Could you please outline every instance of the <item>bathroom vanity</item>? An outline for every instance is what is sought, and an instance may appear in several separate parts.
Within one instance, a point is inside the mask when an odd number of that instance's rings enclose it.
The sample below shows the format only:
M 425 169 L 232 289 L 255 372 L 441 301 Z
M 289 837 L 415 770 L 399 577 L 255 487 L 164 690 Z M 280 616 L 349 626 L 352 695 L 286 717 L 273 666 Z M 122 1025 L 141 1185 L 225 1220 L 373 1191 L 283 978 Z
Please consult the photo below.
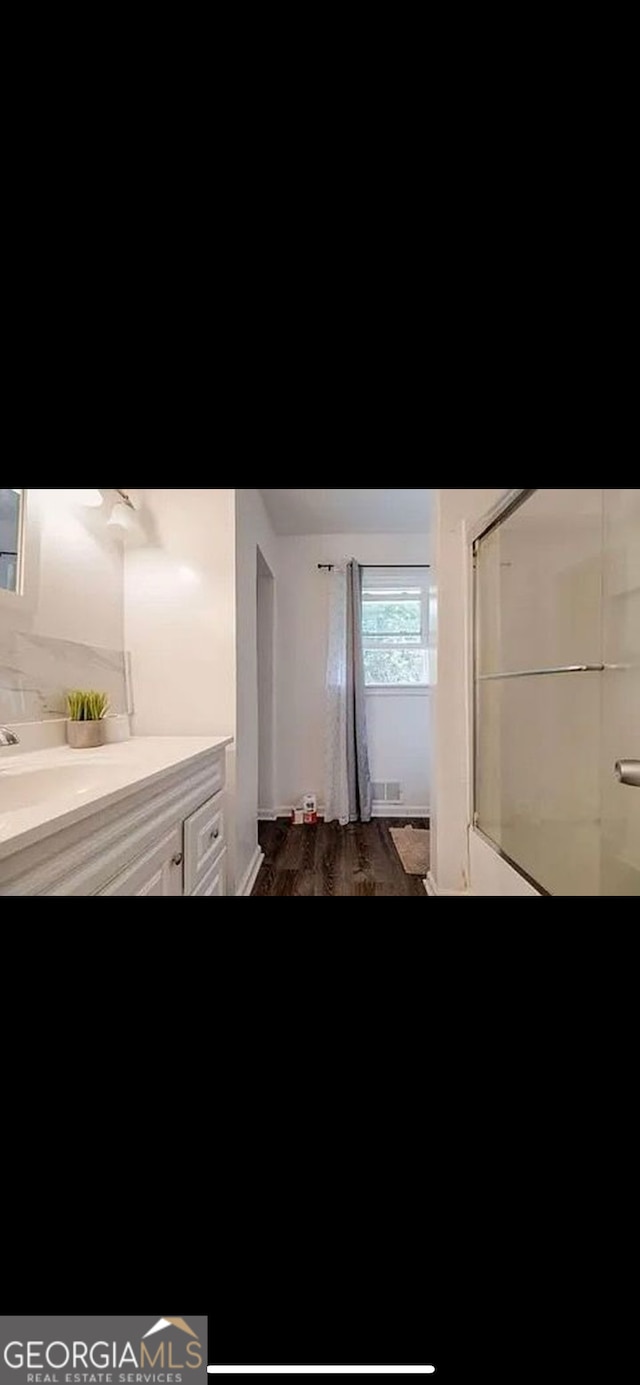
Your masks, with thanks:
M 89 751 L 72 751 L 66 745 L 29 753 L 2 752 L 0 756 L 0 896 L 223 896 L 227 893 L 226 752 L 232 738 L 172 737 L 143 737 Z

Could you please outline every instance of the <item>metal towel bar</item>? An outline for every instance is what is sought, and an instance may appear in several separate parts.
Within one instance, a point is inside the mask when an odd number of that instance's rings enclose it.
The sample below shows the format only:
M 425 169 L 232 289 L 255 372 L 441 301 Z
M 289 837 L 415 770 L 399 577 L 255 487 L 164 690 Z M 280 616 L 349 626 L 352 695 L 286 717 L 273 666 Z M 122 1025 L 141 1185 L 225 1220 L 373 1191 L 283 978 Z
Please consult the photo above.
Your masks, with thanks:
M 540 669 L 533 669 L 502 673 L 479 675 L 478 681 L 494 681 L 530 677 L 537 677 L 562 674 L 572 674 L 605 671 L 605 664 L 583 665 L 564 666 Z

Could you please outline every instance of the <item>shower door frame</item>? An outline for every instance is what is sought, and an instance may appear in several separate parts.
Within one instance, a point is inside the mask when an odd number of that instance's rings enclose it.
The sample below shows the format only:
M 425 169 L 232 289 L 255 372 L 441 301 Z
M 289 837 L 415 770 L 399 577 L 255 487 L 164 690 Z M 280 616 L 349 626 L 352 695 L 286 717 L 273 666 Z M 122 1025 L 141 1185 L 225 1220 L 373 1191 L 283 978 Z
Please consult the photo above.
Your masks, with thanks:
M 529 489 L 511 489 L 477 522 L 467 525 L 466 538 L 469 571 L 468 608 L 470 612 L 469 669 L 470 744 L 471 758 L 469 818 L 470 828 L 502 860 L 542 896 L 550 897 L 550 893 L 534 878 L 530 875 L 491 838 L 480 827 L 478 817 L 478 765 L 480 730 L 480 692 L 478 639 L 479 631 L 479 584 L 477 576 L 477 556 L 479 543 L 533 496 L 539 488 Z

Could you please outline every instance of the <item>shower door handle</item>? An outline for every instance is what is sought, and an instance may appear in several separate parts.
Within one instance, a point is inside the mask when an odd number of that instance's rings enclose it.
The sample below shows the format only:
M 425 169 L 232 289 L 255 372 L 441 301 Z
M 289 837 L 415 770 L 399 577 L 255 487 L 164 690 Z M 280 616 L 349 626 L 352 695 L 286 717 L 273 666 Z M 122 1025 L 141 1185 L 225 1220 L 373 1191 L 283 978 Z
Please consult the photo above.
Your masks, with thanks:
M 617 761 L 615 768 L 616 775 L 620 783 L 626 785 L 640 788 L 640 760 Z

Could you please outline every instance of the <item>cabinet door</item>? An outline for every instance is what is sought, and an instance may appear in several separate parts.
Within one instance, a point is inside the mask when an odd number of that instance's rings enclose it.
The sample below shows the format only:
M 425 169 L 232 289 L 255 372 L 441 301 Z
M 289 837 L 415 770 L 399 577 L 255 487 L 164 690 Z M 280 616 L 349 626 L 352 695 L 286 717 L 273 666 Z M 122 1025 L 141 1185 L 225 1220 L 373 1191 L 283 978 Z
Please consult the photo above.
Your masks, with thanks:
M 227 854 L 225 849 L 218 858 L 215 864 L 208 873 L 198 884 L 192 892 L 192 897 L 224 897 L 226 893 L 226 858 Z
M 109 896 L 183 896 L 183 869 L 182 826 L 178 825 L 159 841 L 150 847 L 98 894 Z

